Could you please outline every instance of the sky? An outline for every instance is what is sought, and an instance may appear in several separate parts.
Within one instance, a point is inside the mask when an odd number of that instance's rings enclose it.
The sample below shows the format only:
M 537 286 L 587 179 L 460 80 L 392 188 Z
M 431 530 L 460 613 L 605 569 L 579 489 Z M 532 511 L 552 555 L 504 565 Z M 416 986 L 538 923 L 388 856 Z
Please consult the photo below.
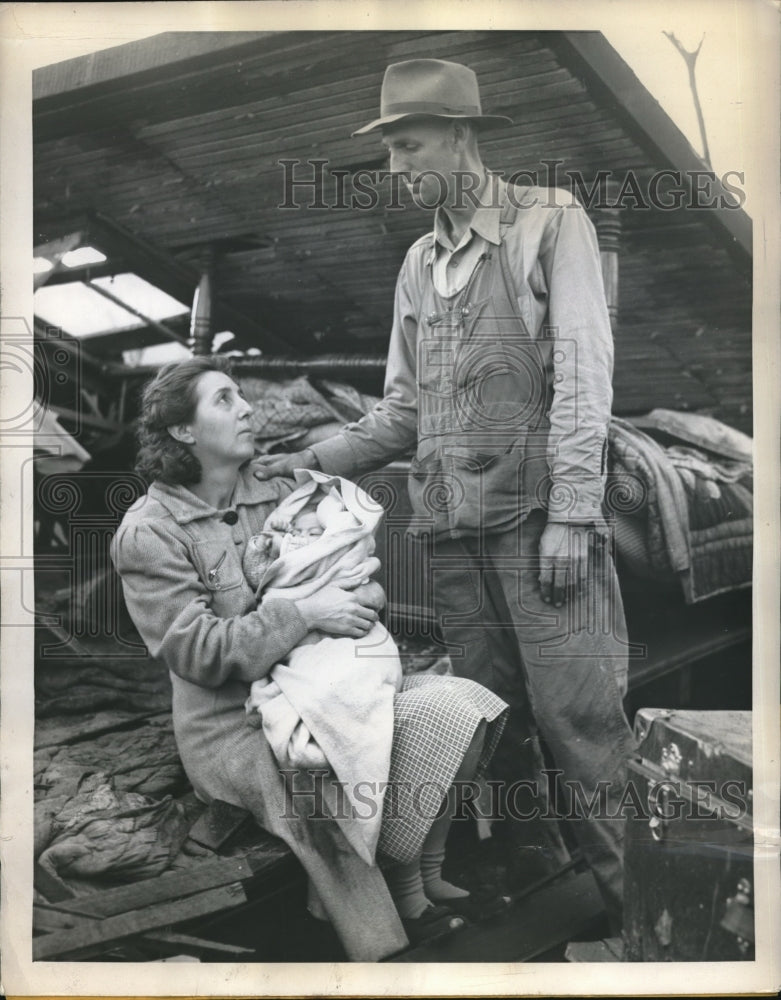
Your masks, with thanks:
M 702 155 L 703 149 L 685 60 L 663 32 L 673 33 L 688 52 L 694 51 L 703 40 L 696 64 L 696 80 L 713 167 L 720 176 L 729 170 L 741 170 L 745 167 L 747 134 L 747 104 L 751 99 L 747 91 L 751 54 L 739 46 L 731 17 L 715 16 L 701 26 L 692 24 L 684 1 L 678 14 L 673 11 L 652 11 L 647 16 L 643 32 L 632 26 L 603 26 L 603 32 L 609 41 L 687 137 L 697 153 Z M 714 13 L 732 5 L 714 0 Z

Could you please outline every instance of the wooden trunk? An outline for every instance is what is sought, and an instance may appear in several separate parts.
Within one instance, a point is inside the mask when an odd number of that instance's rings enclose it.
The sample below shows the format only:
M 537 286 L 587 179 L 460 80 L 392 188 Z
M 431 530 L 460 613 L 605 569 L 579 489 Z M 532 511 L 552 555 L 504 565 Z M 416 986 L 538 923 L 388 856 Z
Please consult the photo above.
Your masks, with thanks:
M 638 758 L 630 764 L 630 778 L 636 791 L 633 802 L 636 814 L 627 816 L 625 867 L 625 931 L 629 961 L 724 961 L 751 960 L 754 956 L 751 713 L 640 709 L 634 725 L 640 746 Z

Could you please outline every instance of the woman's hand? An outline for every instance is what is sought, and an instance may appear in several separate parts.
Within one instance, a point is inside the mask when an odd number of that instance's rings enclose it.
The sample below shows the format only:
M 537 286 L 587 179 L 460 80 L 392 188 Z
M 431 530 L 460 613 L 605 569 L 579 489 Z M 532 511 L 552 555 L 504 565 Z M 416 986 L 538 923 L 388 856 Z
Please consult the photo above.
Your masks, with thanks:
M 362 586 L 350 592 L 333 585 L 327 585 L 309 597 L 296 601 L 296 605 L 310 630 L 316 629 L 331 635 L 344 636 L 357 638 L 366 635 L 378 620 L 378 612 L 361 596 Z M 371 588 L 371 583 L 365 586 Z
M 382 610 L 386 604 L 386 596 L 382 586 L 376 581 L 370 580 L 354 589 L 353 593 L 362 603 L 378 612 Z

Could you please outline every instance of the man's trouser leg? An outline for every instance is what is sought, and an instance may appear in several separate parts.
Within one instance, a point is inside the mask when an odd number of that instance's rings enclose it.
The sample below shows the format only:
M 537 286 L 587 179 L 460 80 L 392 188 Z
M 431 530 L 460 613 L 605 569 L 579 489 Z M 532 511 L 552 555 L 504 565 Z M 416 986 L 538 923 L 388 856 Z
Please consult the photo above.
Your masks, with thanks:
M 541 772 L 544 765 L 537 732 L 529 708 L 515 632 L 502 592 L 501 582 L 495 572 L 473 565 L 473 543 L 460 540 L 438 544 L 433 589 L 435 615 L 439 632 L 446 643 L 455 674 L 476 681 L 496 692 L 510 706 L 502 736 L 497 745 L 486 776 L 490 784 L 490 809 L 495 819 L 503 821 L 492 832 L 509 840 L 514 877 L 530 882 L 555 871 L 570 858 L 556 824 L 540 818 L 548 809 Z
M 514 532 L 444 543 L 435 548 L 433 582 L 435 606 L 447 642 L 462 642 L 465 655 L 452 657 L 455 672 L 489 686 L 512 704 L 519 704 L 518 685 L 523 677 L 525 693 L 536 724 L 562 774 L 562 807 L 599 884 L 613 926 L 621 926 L 623 873 L 623 820 L 617 814 L 626 781 L 626 758 L 634 743 L 621 703 L 626 688 L 627 650 L 623 610 L 612 560 L 601 543 L 593 551 L 588 582 L 579 595 L 558 609 L 542 601 L 539 586 L 538 547 L 546 516 L 540 511 L 534 513 Z M 507 635 L 515 633 L 515 663 L 508 663 Z M 502 595 L 495 595 L 498 581 Z

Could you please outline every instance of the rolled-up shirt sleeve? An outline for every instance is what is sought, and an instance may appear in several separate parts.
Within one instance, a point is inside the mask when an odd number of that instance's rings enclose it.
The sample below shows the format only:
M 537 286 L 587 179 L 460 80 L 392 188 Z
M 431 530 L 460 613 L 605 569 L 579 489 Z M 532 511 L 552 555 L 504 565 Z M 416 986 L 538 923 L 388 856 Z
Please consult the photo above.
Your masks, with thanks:
M 186 543 L 163 526 L 152 521 L 120 526 L 112 544 L 112 559 L 121 579 L 128 610 L 150 654 L 183 679 L 202 687 L 215 688 L 232 679 L 250 683 L 264 676 L 306 636 L 308 627 L 292 601 L 282 599 L 270 601 L 244 615 L 228 618 L 220 618 L 212 611 L 210 591 L 204 586 L 188 553 Z
M 549 520 L 561 522 L 601 522 L 605 481 L 607 438 L 612 399 L 613 340 L 605 298 L 598 245 L 594 228 L 583 208 L 568 193 L 569 203 L 559 207 L 554 214 L 541 243 L 540 258 L 548 285 L 549 303 L 548 322 L 555 341 L 553 355 L 553 397 L 550 413 L 548 456 L 552 482 L 549 504 Z
M 357 422 L 346 425 L 339 434 L 311 447 L 323 471 L 329 474 L 349 477 L 383 465 L 408 451 L 416 443 L 418 427 L 418 405 L 416 375 L 417 363 L 416 350 L 418 321 L 410 292 L 409 253 L 397 280 L 394 304 L 394 317 L 389 348 L 383 397 L 372 410 Z

